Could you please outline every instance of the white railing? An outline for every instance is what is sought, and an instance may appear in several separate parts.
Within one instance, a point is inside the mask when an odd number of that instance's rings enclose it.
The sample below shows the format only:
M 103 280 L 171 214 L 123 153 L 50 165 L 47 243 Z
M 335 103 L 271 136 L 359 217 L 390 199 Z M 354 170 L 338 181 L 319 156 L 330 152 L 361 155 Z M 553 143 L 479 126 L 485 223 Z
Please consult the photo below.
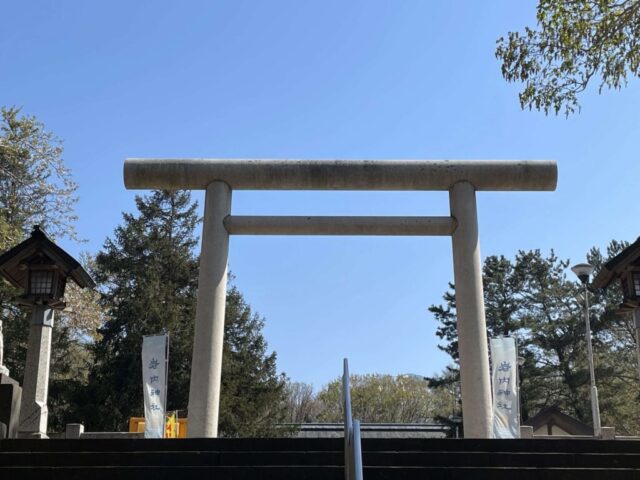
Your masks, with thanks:
M 360 421 L 352 419 L 351 400 L 348 361 L 345 357 L 343 365 L 343 397 L 344 419 L 345 462 L 345 480 L 363 480 L 363 475 L 360 427 Z

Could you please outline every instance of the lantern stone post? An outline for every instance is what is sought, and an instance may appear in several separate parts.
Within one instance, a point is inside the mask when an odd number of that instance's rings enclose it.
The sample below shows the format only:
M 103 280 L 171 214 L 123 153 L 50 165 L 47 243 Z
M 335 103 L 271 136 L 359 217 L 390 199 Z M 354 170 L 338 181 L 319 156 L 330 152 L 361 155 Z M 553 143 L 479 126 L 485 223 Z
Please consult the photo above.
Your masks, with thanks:
M 54 320 L 54 310 L 46 305 L 35 305 L 32 311 L 26 362 L 24 374 L 23 387 L 18 433 L 19 438 L 48 438 L 46 434 L 47 430 L 48 412 L 47 404 L 50 367 L 52 329 Z

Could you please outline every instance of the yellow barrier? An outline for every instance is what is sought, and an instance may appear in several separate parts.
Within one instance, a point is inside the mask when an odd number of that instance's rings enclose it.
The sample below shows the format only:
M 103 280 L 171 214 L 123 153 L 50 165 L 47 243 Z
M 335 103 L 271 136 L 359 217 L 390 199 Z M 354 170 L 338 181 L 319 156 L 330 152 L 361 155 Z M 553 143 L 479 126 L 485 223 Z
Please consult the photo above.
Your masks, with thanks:
M 188 418 L 178 418 L 176 421 L 174 431 L 174 436 L 170 436 L 170 427 L 169 416 L 167 416 L 165 435 L 165 438 L 186 438 L 188 425 Z M 131 417 L 129 421 L 129 433 L 143 433 L 145 430 L 145 421 L 144 417 Z

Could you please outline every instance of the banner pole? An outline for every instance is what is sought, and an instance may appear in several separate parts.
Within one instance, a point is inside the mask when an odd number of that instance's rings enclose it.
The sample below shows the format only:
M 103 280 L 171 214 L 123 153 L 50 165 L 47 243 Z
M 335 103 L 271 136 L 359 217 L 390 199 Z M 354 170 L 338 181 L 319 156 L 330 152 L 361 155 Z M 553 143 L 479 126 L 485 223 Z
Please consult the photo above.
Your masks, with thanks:
M 164 427 L 164 437 L 166 437 L 166 419 L 168 411 L 167 399 L 168 393 L 168 381 L 169 359 L 169 334 L 167 331 L 166 335 L 165 360 L 165 378 L 164 401 L 163 403 L 164 407 L 164 416 L 165 414 L 163 429 Z

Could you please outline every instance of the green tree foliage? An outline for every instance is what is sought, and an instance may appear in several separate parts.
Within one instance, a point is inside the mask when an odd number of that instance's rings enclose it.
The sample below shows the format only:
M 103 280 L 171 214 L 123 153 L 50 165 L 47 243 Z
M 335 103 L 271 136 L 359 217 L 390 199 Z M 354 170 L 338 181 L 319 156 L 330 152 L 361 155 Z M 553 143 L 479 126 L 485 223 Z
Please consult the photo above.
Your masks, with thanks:
M 53 238 L 67 237 L 76 240 L 74 209 L 77 198 L 76 193 L 77 186 L 62 159 L 62 143 L 34 117 L 22 116 L 19 108 L 0 108 L 0 252 L 7 250 L 26 238 L 34 224 L 41 224 Z M 57 314 L 53 331 L 49 397 L 50 425 L 53 429 L 60 429 L 64 412 L 70 409 L 70 397 L 75 385 L 82 382 L 88 361 L 87 351 L 73 324 L 69 324 L 66 314 Z M 12 299 L 21 293 L 0 281 L 0 318 L 3 326 L 5 346 L 4 351 L 4 362 L 10 370 L 11 376 L 21 382 L 23 378 L 29 328 L 29 313 L 16 307 Z M 83 323 L 83 312 L 95 305 L 95 300 L 83 293 L 67 302 L 75 307 L 76 324 Z M 78 290 L 71 286 L 67 289 L 74 294 Z
M 350 376 L 353 417 L 367 423 L 414 423 L 427 422 L 438 416 L 446 415 L 451 411 L 453 399 L 448 392 L 442 389 L 431 389 L 423 378 L 419 378 L 409 375 L 400 375 L 396 376 L 376 374 Z M 342 379 L 338 378 L 327 385 L 317 396 L 319 412 L 316 419 L 323 422 L 342 422 L 344 418 L 342 402 Z
M 600 329 L 599 341 L 602 347 L 594 352 L 596 362 L 603 364 L 610 373 L 596 378 L 600 396 L 600 402 L 603 425 L 612 425 L 623 434 L 636 435 L 640 434 L 640 413 L 637 407 L 640 396 L 640 385 L 638 378 L 637 338 L 633 319 L 630 313 L 620 315 L 616 311 L 623 298 L 621 288 L 616 284 L 610 286 L 604 291 L 595 291 L 595 307 L 592 313 L 592 322 L 600 323 L 608 327 Z M 629 245 L 625 242 L 612 241 L 608 246 L 605 256 L 596 248 L 591 249 L 587 257 L 589 262 L 599 270 L 608 259 L 616 255 Z
M 124 214 L 124 222 L 107 241 L 95 260 L 95 277 L 102 287 L 102 301 L 108 313 L 107 320 L 99 332 L 100 337 L 94 345 L 95 364 L 89 377 L 89 387 L 77 398 L 77 404 L 83 406 L 77 414 L 91 430 L 121 430 L 125 428 L 129 417 L 143 415 L 141 376 L 141 348 L 143 336 L 167 332 L 170 336 L 168 410 L 184 410 L 187 406 L 188 400 L 198 266 L 197 259 L 193 252 L 197 242 L 194 232 L 197 223 L 196 204 L 191 202 L 189 192 L 154 191 L 150 196 L 136 198 L 137 214 Z M 261 330 L 264 321 L 252 312 L 237 289 L 231 287 L 227 298 L 220 423 L 220 432 L 224 435 L 258 435 L 267 431 L 278 418 L 283 382 L 276 374 L 276 353 L 268 354 Z
M 105 321 L 106 315 L 105 309 L 99 302 L 100 296 L 98 291 L 79 288 L 74 282 L 68 282 L 65 291 L 66 310 L 56 312 L 52 341 L 50 382 L 49 387 L 49 430 L 54 431 L 62 431 L 69 422 L 75 421 L 73 416 L 76 409 L 75 398 L 78 392 L 85 388 L 88 382 L 88 376 L 93 360 L 92 343 L 98 336 L 97 329 Z M 92 270 L 93 258 L 81 253 L 80 260 L 87 272 Z
M 102 286 L 102 295 L 68 285 L 65 300 L 71 311 L 57 313 L 53 331 L 51 371 L 49 393 L 49 428 L 60 431 L 68 421 L 86 420 L 89 428 L 122 429 L 131 414 L 141 415 L 140 351 L 142 335 L 168 331 L 171 339 L 169 409 L 185 408 L 187 404 L 197 276 L 197 260 L 193 253 L 196 242 L 193 232 L 198 220 L 187 193 L 156 192 L 149 197 L 137 199 L 138 216 L 125 214 L 124 225 L 116 230 L 114 239 L 108 239 L 97 259 L 87 256 L 80 259 Z M 0 113 L 0 252 L 13 247 L 27 236 L 34 224 L 41 224 L 52 238 L 66 237 L 76 239 L 74 210 L 77 187 L 63 161 L 61 142 L 33 117 L 21 116 L 18 108 L 2 108 Z M 234 287 L 228 292 L 221 421 L 221 431 L 228 435 L 265 434 L 282 414 L 283 379 L 276 375 L 275 353 L 269 354 L 260 331 L 264 321 L 252 313 L 239 292 Z M 0 318 L 3 322 L 5 343 L 4 360 L 14 378 L 22 382 L 29 328 L 29 314 L 16 307 L 11 300 L 19 293 L 0 281 Z
M 640 0 L 540 0 L 537 9 L 537 28 L 525 27 L 524 32 L 509 32 L 507 38 L 501 37 L 497 42 L 496 56 L 502 63 L 502 76 L 509 82 L 519 81 L 525 84 L 519 96 L 521 106 L 556 113 L 562 110 L 568 115 L 579 108 L 578 95 L 585 90 L 592 80 L 599 83 L 599 92 L 604 88 L 619 89 L 627 83 L 628 77 L 637 77 L 640 71 Z
M 284 403 L 285 397 L 285 377 L 277 375 L 276 352 L 268 353 L 265 340 L 261 332 L 265 321 L 252 311 L 237 288 L 231 287 L 227 294 L 225 321 L 225 338 L 222 371 L 222 383 L 219 428 L 222 436 L 239 436 L 248 437 L 281 435 L 281 431 L 275 424 L 285 421 L 286 411 Z
M 158 191 L 147 197 L 136 197 L 138 215 L 125 213 L 123 225 L 116 228 L 113 238 L 107 239 L 101 252 L 96 256 L 94 275 L 102 290 L 102 303 L 107 312 L 107 320 L 99 332 L 100 338 L 93 346 L 95 366 L 91 371 L 86 395 L 77 402 L 83 407 L 79 414 L 86 422 L 88 429 L 122 430 L 130 416 L 140 416 L 142 412 L 141 361 L 142 336 L 170 332 L 170 380 L 168 388 L 168 409 L 185 408 L 187 401 L 189 380 L 190 358 L 197 278 L 197 261 L 193 253 L 196 242 L 193 233 L 197 222 L 196 205 L 191 203 L 189 194 Z
M 62 159 L 62 147 L 60 141 L 34 117 L 20 116 L 20 109 L 1 107 L 0 112 L 0 252 L 10 249 L 24 239 L 34 224 L 45 226 L 50 235 L 60 235 L 75 236 L 74 223 L 76 219 L 74 212 L 76 185 Z M 26 357 L 26 346 L 29 327 L 28 316 L 11 301 L 20 293 L 4 282 L 0 282 L 0 319 L 3 323 L 5 342 L 4 361 L 15 378 L 21 381 Z
M 299 424 L 315 422 L 317 419 L 319 407 L 318 403 L 314 394 L 312 386 L 303 382 L 296 382 L 288 381 L 285 386 L 285 406 L 286 416 L 284 420 L 287 423 L 296 425 Z
M 556 404 L 567 414 L 575 416 L 586 423 L 592 423 L 588 387 L 589 381 L 585 339 L 585 328 L 582 304 L 575 299 L 582 286 L 567 278 L 568 261 L 559 259 L 552 251 L 547 257 L 535 250 L 527 252 L 521 251 L 513 261 L 501 256 L 490 256 L 484 262 L 483 275 L 488 336 L 512 335 L 517 338 L 520 354 L 526 360 L 520 370 L 522 415 L 525 420 L 545 406 Z M 640 432 L 640 417 L 636 412 L 629 413 L 639 393 L 634 355 L 635 340 L 632 336 L 633 330 L 630 319 L 614 314 L 621 297 L 614 286 L 609 291 L 592 293 L 591 326 L 592 330 L 597 382 L 599 388 L 601 411 L 604 425 L 616 427 L 619 432 L 630 434 Z M 454 362 L 458 360 L 455 303 L 453 285 L 444 295 L 445 305 L 433 305 L 429 309 L 439 323 L 437 334 L 444 341 L 440 348 L 451 355 Z M 432 384 L 454 384 L 458 380 L 456 366 L 448 370 L 443 377 L 434 379 Z M 606 260 L 598 249 L 592 249 L 587 258 L 599 269 Z M 626 245 L 620 242 L 611 242 L 606 257 L 613 256 Z
M 40 224 L 53 238 L 62 237 L 76 238 L 75 223 L 77 218 L 74 212 L 77 186 L 62 158 L 63 149 L 61 141 L 45 129 L 44 125 L 34 117 L 20 116 L 20 109 L 3 107 L 0 111 L 0 217 L 2 221 L 0 231 L 5 244 L 0 247 L 8 248 L 22 240 L 24 234 L 28 234 L 34 224 Z

